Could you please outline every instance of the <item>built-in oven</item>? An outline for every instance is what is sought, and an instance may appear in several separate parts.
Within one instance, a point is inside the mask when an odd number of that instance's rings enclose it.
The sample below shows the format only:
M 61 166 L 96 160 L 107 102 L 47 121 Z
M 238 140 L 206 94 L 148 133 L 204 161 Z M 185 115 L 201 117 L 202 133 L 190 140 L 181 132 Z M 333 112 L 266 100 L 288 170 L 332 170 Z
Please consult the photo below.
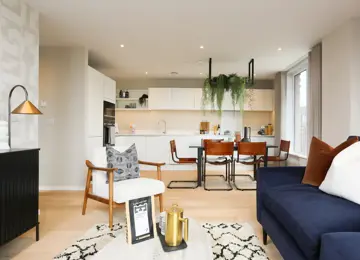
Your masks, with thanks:
M 109 146 L 107 145 L 114 146 L 115 144 L 115 104 L 105 101 L 103 103 L 103 146 Z

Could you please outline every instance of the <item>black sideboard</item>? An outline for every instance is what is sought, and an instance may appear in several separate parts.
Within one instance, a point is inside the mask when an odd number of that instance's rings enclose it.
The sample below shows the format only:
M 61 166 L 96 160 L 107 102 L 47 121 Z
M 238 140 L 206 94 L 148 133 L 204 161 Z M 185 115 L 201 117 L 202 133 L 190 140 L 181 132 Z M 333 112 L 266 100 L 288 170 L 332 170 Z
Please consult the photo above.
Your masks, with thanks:
M 31 229 L 36 227 L 36 240 L 39 241 L 39 223 L 38 219 L 39 199 L 39 149 L 10 149 L 6 150 L 0 150 L 0 245 L 2 245 Z

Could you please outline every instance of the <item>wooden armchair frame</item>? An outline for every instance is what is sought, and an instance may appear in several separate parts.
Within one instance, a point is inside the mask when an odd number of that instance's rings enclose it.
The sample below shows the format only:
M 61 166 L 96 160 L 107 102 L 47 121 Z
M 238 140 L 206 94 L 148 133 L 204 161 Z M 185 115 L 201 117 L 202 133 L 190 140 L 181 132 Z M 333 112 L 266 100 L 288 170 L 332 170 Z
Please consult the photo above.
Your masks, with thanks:
M 103 168 L 94 166 L 88 159 L 85 163 L 88 168 L 88 170 L 85 190 L 83 206 L 82 211 L 82 215 L 85 215 L 87 206 L 87 200 L 92 199 L 102 203 L 109 204 L 109 226 L 112 231 L 113 225 L 113 208 L 120 207 L 118 206 L 122 205 L 126 203 L 117 203 L 113 201 L 114 183 L 113 177 L 114 175 L 114 171 L 119 170 L 116 168 Z M 90 193 L 90 189 L 92 177 L 93 170 L 106 172 L 108 177 L 109 183 L 109 200 L 96 195 Z M 165 166 L 165 163 L 157 163 L 141 161 L 139 159 L 139 164 L 153 166 L 157 167 L 157 180 L 161 180 L 161 166 Z M 154 196 L 159 198 L 160 213 L 163 211 L 163 198 L 162 194 L 158 194 Z

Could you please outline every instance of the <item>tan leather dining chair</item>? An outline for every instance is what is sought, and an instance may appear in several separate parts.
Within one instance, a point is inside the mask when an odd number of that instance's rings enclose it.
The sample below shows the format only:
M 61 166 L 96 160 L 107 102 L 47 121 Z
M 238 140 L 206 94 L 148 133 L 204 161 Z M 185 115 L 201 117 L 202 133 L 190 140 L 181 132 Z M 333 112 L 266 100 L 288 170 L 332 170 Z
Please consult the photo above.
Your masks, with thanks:
M 233 182 L 234 187 L 238 190 L 244 191 L 249 190 L 255 190 L 257 189 L 240 188 L 236 185 L 235 180 L 236 182 L 236 176 L 242 176 L 249 177 L 251 181 L 256 181 L 256 171 L 261 161 L 263 155 L 264 157 L 266 153 L 266 142 L 238 142 L 236 143 L 237 147 L 237 158 L 236 162 L 239 163 L 246 165 L 250 165 L 254 166 L 254 170 L 253 177 L 249 174 L 236 174 L 235 171 L 235 161 L 234 164 L 233 169 L 231 177 Z M 242 159 L 241 160 L 240 155 L 245 155 L 250 156 L 250 158 Z
M 234 143 L 232 142 L 223 142 L 207 140 L 204 140 L 204 147 L 205 153 L 203 171 L 204 185 L 204 189 L 208 191 L 228 191 L 232 190 L 230 182 L 230 176 L 232 161 L 233 163 Z M 215 176 L 219 176 L 223 178 L 228 187 L 229 188 L 215 188 L 209 189 L 206 185 L 206 179 L 209 177 L 213 177 Z M 225 165 L 225 175 L 206 175 L 206 163 L 213 165 Z

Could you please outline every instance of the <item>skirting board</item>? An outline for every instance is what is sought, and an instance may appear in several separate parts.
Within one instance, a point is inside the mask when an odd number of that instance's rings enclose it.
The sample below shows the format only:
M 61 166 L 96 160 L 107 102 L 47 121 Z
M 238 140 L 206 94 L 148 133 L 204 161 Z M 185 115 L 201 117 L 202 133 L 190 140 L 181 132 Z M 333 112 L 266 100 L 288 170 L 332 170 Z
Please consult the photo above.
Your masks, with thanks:
M 85 183 L 84 186 L 40 186 L 39 189 L 40 193 L 42 191 L 77 191 L 84 190 L 85 188 Z

